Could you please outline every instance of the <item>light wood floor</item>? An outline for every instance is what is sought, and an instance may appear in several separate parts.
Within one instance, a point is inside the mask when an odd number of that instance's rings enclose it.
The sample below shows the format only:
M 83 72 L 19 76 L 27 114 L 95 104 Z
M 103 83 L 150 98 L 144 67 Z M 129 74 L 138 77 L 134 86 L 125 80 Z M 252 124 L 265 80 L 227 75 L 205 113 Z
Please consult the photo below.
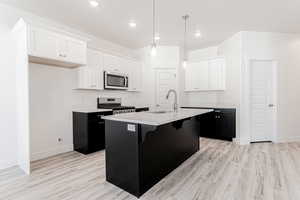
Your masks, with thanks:
M 274 144 L 266 143 L 254 144 L 247 146 L 241 146 L 231 143 L 217 140 L 201 139 L 201 150 L 165 178 L 144 195 L 140 199 L 147 200 L 231 200 L 300 200 L 300 143 Z M 16 167 L 5 171 L 0 171 L 0 200 L 20 199 L 33 200 L 69 200 L 73 199 L 84 200 L 88 199 L 93 200 L 135 200 L 133 196 L 110 184 L 105 182 L 105 161 L 104 152 L 100 152 L 85 156 L 75 152 L 70 152 L 33 163 L 33 170 L 32 175 L 28 176 L 23 175 Z

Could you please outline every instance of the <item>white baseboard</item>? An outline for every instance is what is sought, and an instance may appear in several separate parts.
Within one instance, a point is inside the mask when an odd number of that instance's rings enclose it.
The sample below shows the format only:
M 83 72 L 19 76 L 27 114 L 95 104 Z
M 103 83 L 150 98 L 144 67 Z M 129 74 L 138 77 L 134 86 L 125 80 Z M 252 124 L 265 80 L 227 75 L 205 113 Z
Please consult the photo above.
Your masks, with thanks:
M 34 161 L 42 159 L 59 154 L 68 152 L 73 151 L 73 144 L 68 144 L 66 145 L 60 145 L 50 149 L 44 150 L 46 151 L 37 152 L 33 152 L 31 155 L 31 161 Z
M 280 143 L 295 142 L 300 142 L 300 136 L 296 136 L 298 137 L 294 137 L 282 138 L 278 138 L 276 141 L 276 143 Z
M 249 139 L 247 138 L 241 138 L 240 137 L 239 142 L 238 144 L 243 145 L 249 145 L 250 143 Z
M 18 162 L 14 161 L 10 160 L 12 161 L 0 161 L 0 170 L 6 169 L 17 165 L 17 163 Z

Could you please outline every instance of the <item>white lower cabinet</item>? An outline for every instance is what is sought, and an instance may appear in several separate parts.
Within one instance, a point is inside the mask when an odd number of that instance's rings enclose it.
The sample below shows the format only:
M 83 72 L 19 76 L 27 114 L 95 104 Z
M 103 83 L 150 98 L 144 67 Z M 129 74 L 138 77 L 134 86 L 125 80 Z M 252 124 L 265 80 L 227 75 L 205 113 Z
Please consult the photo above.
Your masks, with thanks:
M 217 58 L 215 59 L 205 60 L 198 62 L 191 62 L 187 64 L 185 75 L 185 91 L 189 92 L 198 91 L 210 91 L 225 90 L 225 59 L 221 58 Z

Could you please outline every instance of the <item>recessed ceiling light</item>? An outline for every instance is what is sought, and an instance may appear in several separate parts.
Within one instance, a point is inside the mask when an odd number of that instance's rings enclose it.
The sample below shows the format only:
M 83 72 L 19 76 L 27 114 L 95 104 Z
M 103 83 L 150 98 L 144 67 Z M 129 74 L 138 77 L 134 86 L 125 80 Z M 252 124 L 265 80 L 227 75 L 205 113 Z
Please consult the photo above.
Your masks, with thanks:
M 90 0 L 89 2 L 92 7 L 98 7 L 99 6 L 99 2 L 94 0 Z
M 196 38 L 201 38 L 202 36 L 201 32 L 200 31 L 196 31 L 194 35 Z
M 135 28 L 137 26 L 136 22 L 132 21 L 131 21 L 128 23 L 131 28 Z

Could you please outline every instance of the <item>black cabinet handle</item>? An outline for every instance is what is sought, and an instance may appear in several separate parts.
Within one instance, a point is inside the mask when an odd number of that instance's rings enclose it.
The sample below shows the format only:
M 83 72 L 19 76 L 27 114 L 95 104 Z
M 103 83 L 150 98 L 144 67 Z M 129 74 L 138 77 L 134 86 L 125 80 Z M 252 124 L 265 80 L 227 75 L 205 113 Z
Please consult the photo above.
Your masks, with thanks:
M 103 121 L 97 123 L 100 125 L 105 125 L 105 122 Z

